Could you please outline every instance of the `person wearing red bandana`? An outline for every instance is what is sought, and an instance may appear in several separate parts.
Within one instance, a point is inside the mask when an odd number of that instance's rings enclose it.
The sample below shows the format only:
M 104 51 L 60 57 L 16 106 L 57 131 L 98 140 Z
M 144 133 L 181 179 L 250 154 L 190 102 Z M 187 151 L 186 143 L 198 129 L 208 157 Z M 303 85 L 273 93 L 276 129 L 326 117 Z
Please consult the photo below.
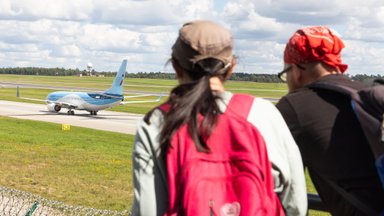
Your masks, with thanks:
M 281 80 L 287 83 L 289 93 L 280 100 L 276 105 L 287 123 L 302 155 L 303 163 L 308 169 L 311 178 L 323 202 L 332 215 L 377 215 L 384 212 L 384 193 L 374 165 L 374 159 L 348 98 L 336 92 L 311 87 L 318 83 L 325 83 L 335 85 L 341 85 L 353 88 L 357 90 L 364 88 L 363 84 L 353 81 L 344 74 L 349 66 L 342 62 L 341 51 L 345 46 L 339 35 L 330 28 L 322 26 L 316 26 L 298 29 L 287 42 L 284 52 L 284 68 L 278 75 Z

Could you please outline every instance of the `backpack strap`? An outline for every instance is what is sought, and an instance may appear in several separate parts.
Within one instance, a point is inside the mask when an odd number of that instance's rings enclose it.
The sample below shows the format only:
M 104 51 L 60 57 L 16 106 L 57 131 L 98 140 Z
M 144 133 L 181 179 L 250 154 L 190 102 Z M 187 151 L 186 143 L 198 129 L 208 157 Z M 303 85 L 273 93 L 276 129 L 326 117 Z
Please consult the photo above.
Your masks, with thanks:
M 371 216 L 378 215 L 383 215 L 381 214 L 367 205 L 357 198 L 349 193 L 344 189 L 338 185 L 333 181 L 324 176 L 318 175 L 318 176 L 326 182 L 336 191 L 342 196 L 351 204 L 356 207 L 360 211 L 366 215 L 373 215 Z
M 361 103 L 361 100 L 359 96 L 358 95 L 358 90 L 355 89 L 347 86 L 337 84 L 321 82 L 316 82 L 309 84 L 307 87 L 311 89 L 319 89 L 330 90 L 336 92 L 337 92 L 346 96 L 357 101 L 357 102 Z
M 378 156 L 383 154 L 384 150 L 384 146 L 380 146 L 379 143 L 380 142 L 375 135 L 376 131 L 371 128 L 376 128 L 377 121 L 375 120 L 374 115 L 369 103 L 370 98 L 362 98 L 360 95 L 360 91 L 350 87 L 342 85 L 331 83 L 320 82 L 316 82 L 307 86 L 308 88 L 313 89 L 319 89 L 326 90 L 339 93 L 343 95 L 351 100 L 351 108 L 355 114 L 373 154 L 376 160 Z M 379 215 L 379 213 L 357 198 L 338 185 L 333 181 L 323 176 L 317 175 L 322 179 L 351 204 L 356 207 L 360 211 L 367 215 Z M 380 174 L 380 172 L 378 172 L 380 178 L 384 178 Z
M 250 95 L 242 94 L 233 94 L 233 95 L 229 102 L 227 106 L 226 112 L 228 112 L 236 114 L 238 116 L 239 116 L 244 119 L 247 119 L 248 116 L 252 106 L 254 99 L 254 97 Z
M 357 103 L 367 112 L 372 115 L 376 118 L 381 118 L 384 110 L 384 98 L 382 94 L 384 93 L 384 86 L 376 87 L 373 86 L 359 90 L 355 89 L 351 87 L 339 84 L 326 82 L 315 82 L 308 85 L 307 87 L 313 89 L 321 89 L 333 91 L 344 95 L 348 97 L 356 103 Z
M 381 134 L 383 117 L 382 118 L 383 112 L 379 113 L 375 112 L 372 104 L 377 104 L 378 107 L 383 105 L 374 101 L 375 100 L 381 100 L 381 98 L 376 98 L 365 95 L 367 95 L 366 91 L 370 91 L 370 89 L 357 90 L 350 87 L 333 83 L 316 82 L 307 86 L 308 88 L 315 89 L 319 89 L 326 90 L 342 94 L 343 95 L 351 100 L 351 107 L 356 116 L 359 123 L 367 141 L 376 159 L 384 154 L 384 144 L 379 144 L 384 134 Z M 380 93 L 384 92 L 384 86 L 383 89 L 377 89 L 382 91 L 381 92 L 377 91 L 376 93 Z
M 160 109 L 162 112 L 168 112 L 170 109 L 171 108 L 169 103 L 164 103 L 162 104 L 156 108 Z

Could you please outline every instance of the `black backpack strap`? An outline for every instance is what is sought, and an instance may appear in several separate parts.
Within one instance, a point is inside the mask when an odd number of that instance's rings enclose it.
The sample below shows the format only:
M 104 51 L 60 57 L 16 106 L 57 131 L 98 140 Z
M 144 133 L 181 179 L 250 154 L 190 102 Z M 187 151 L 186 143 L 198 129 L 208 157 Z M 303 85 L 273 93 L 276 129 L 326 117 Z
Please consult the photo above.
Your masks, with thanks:
M 370 112 L 370 108 L 366 105 L 366 101 L 361 98 L 358 90 L 352 88 L 347 86 L 332 83 L 318 82 L 314 82 L 306 87 L 313 89 L 321 89 L 339 93 L 343 95 L 351 100 L 351 106 L 359 122 L 368 142 L 371 149 L 376 159 L 377 155 L 382 155 L 384 148 L 379 146 L 379 141 L 377 138 L 376 133 L 377 123 L 378 123 L 372 115 L 374 115 Z M 376 211 L 360 200 L 354 196 L 349 193 L 344 189 L 331 180 L 323 176 L 317 175 L 326 182 L 337 192 L 342 196 L 349 202 L 358 209 L 362 212 L 367 215 L 379 215 L 380 213 Z
M 331 180 L 327 178 L 320 175 L 317 175 L 326 182 L 336 191 L 342 196 L 351 204 L 356 207 L 360 211 L 366 215 L 372 216 L 379 215 L 381 214 L 364 203 L 354 196 L 349 193 L 341 187 Z
M 351 106 L 361 126 L 362 130 L 369 145 L 374 155 L 375 159 L 382 156 L 384 153 L 384 145 L 380 144 L 382 137 L 381 130 L 383 118 L 382 118 L 384 107 L 381 107 L 381 112 L 379 113 L 374 110 L 379 110 L 372 105 L 376 103 L 376 106 L 384 106 L 384 101 L 380 102 L 375 100 L 384 100 L 384 96 L 380 95 L 382 97 L 371 95 L 367 92 L 376 91 L 373 93 L 380 94 L 384 94 L 384 86 L 377 86 L 366 89 L 360 90 L 359 91 L 350 87 L 333 83 L 319 82 L 314 82 L 306 87 L 313 89 L 321 89 L 330 91 L 335 92 L 341 94 L 345 96 L 351 100 Z M 375 88 L 381 88 L 379 89 L 373 89 Z
M 342 94 L 350 98 L 355 100 L 360 103 L 361 103 L 361 100 L 358 94 L 358 90 L 355 89 L 350 87 L 338 84 L 323 82 L 315 82 L 308 85 L 307 86 L 308 88 L 315 89 L 321 89 L 328 90 Z

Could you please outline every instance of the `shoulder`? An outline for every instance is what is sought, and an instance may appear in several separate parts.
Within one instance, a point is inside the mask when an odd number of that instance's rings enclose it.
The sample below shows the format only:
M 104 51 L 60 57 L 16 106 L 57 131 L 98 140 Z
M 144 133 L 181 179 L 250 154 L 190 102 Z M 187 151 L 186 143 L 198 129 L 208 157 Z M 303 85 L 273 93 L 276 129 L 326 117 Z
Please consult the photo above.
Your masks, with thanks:
M 270 107 L 274 107 L 274 104 L 270 101 L 266 99 L 259 97 L 255 97 L 254 100 L 253 106 L 262 108 L 267 107 L 267 108 Z
M 365 86 L 362 82 L 358 81 L 351 80 L 350 78 L 344 75 L 340 74 L 330 74 L 332 75 L 327 75 L 320 78 L 314 82 L 304 87 L 309 88 L 312 86 L 310 85 L 319 84 L 324 84 L 340 86 L 344 86 L 358 90 L 360 90 L 364 88 Z
M 144 118 L 139 121 L 139 128 L 142 127 L 148 128 L 150 127 L 155 128 L 160 128 L 163 121 L 164 116 L 164 112 L 160 109 L 158 108 L 154 108 L 154 109 L 147 113 Z
M 136 134 L 136 142 L 139 142 L 150 139 L 157 139 L 158 135 L 160 134 L 163 122 L 164 116 L 163 112 L 159 109 L 155 109 L 151 111 L 150 115 L 146 120 L 145 118 L 141 119 L 138 123 Z
M 152 111 L 152 113 L 148 121 L 141 119 L 138 123 L 133 149 L 134 153 L 134 157 L 140 155 L 140 157 L 149 160 L 151 154 L 150 149 L 151 151 L 151 146 L 155 149 L 159 149 L 159 144 L 158 139 L 161 131 L 163 119 L 163 112 L 158 109 Z
M 306 88 L 301 88 L 289 93 L 281 98 L 276 105 L 276 107 L 280 110 L 287 107 L 288 106 L 301 105 L 301 106 L 312 99 L 314 94 L 316 94 L 312 89 Z
M 378 85 L 374 86 L 368 87 L 358 92 L 360 98 L 362 102 L 363 106 L 371 115 L 375 116 L 375 118 L 383 120 L 384 106 L 384 85 Z
M 279 111 L 273 103 L 265 99 L 257 97 L 255 97 L 254 101 L 248 116 L 248 121 L 252 122 L 254 124 L 259 127 L 265 127 L 263 126 L 268 125 L 279 124 L 283 122 L 283 121 L 282 117 Z

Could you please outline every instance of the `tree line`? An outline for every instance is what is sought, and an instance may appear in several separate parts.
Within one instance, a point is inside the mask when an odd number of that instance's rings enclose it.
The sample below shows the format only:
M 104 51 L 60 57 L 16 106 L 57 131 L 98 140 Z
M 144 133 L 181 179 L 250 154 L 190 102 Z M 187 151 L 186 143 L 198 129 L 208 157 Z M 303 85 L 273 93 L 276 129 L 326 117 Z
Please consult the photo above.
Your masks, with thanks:
M 0 68 L 0 74 L 6 74 L 29 75 L 57 76 L 78 76 L 82 75 L 84 76 L 88 75 L 88 71 L 84 70 L 75 69 L 53 68 L 26 67 L 17 67 L 15 68 Z M 253 74 L 242 72 L 235 72 L 231 75 L 230 80 L 241 81 L 261 82 L 270 83 L 276 83 L 281 82 L 278 78 L 276 74 Z M 176 79 L 175 73 L 157 72 L 140 72 L 136 73 L 128 73 L 126 77 L 133 78 L 159 79 Z M 357 74 L 359 75 L 348 75 L 351 79 L 361 81 L 377 79 L 384 79 L 384 76 L 379 74 L 375 75 Z M 116 72 L 102 72 L 92 71 L 92 74 L 98 76 L 106 76 L 112 77 L 116 75 Z

